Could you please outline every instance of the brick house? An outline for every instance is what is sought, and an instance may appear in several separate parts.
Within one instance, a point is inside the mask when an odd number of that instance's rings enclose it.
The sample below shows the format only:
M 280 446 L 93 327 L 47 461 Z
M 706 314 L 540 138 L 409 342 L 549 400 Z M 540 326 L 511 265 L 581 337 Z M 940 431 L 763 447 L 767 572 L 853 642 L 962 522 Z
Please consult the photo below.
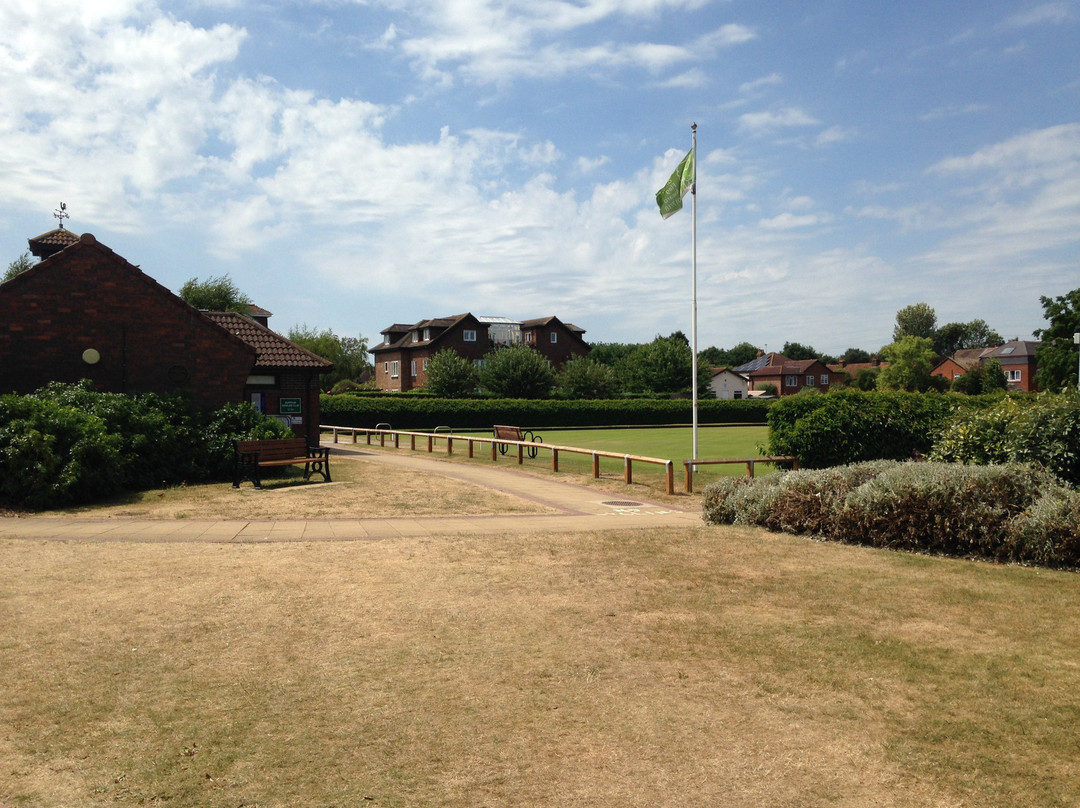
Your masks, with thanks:
M 791 360 L 778 353 L 772 352 L 762 354 L 754 360 L 734 368 L 736 372 L 749 376 L 749 391 L 760 391 L 765 384 L 771 384 L 776 388 L 778 397 L 796 394 L 806 387 L 818 388 L 823 393 L 828 391 L 832 382 L 839 381 L 833 371 L 819 360 L 815 359 L 803 360 Z
M 395 323 L 382 331 L 383 341 L 369 350 L 374 356 L 375 382 L 379 389 L 392 392 L 403 392 L 421 388 L 427 383 L 428 362 L 439 351 L 449 349 L 477 364 L 497 345 L 526 344 L 547 357 L 557 369 L 572 357 L 586 355 L 589 349 L 582 337 L 584 330 L 571 324 L 564 324 L 554 316 L 519 322 L 497 317 L 479 317 L 466 313 L 455 316 L 425 320 L 409 325 Z
M 187 393 L 197 410 L 208 411 L 230 402 L 250 401 L 253 384 L 262 389 L 300 397 L 303 422 L 293 427 L 297 433 L 318 437 L 318 375 L 332 365 L 312 355 L 292 366 L 265 363 L 260 343 L 224 327 L 205 313 L 200 312 L 87 233 L 79 237 L 62 230 L 66 244 L 50 249 L 58 231 L 30 240 L 32 250 L 45 246 L 38 264 L 0 285 L 0 392 L 29 393 L 51 381 L 72 382 L 89 379 L 98 390 L 122 393 Z M 267 407 L 267 414 L 280 414 Z
M 991 350 L 981 357 L 982 363 L 994 358 L 999 361 L 1005 374 L 1009 389 L 1027 392 L 1037 392 L 1038 388 L 1036 377 L 1037 366 L 1035 352 L 1040 343 L 1036 341 L 1013 340 Z
M 521 322 L 522 343 L 533 348 L 550 360 L 555 370 L 561 369 L 567 362 L 576 357 L 586 356 L 590 349 L 582 337 L 586 330 L 569 323 L 564 323 L 554 316 L 528 320 Z
M 989 359 L 997 359 L 1001 364 L 1009 389 L 1035 393 L 1038 389 L 1036 378 L 1037 366 L 1035 352 L 1040 343 L 1033 341 L 1014 340 L 997 347 L 968 349 L 960 350 L 938 363 L 931 372 L 931 375 L 944 377 L 950 382 L 963 375 L 977 365 L 986 363 Z

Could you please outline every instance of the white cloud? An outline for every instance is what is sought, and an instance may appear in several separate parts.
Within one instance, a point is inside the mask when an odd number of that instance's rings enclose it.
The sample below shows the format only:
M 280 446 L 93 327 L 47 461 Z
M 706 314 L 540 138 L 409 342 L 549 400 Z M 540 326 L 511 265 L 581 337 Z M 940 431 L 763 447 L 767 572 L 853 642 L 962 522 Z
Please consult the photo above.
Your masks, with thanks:
M 747 132 L 762 134 L 783 128 L 800 127 L 816 125 L 820 122 L 797 107 L 788 107 L 780 110 L 754 113 L 745 113 L 739 117 L 739 130 Z
M 838 126 L 833 126 L 824 130 L 817 135 L 815 139 L 815 145 L 822 146 L 848 141 L 852 139 L 856 136 L 856 131 L 850 128 Z
M 1046 24 L 1060 24 L 1074 21 L 1076 17 L 1069 2 L 1047 2 L 1024 10 L 1008 17 L 1000 25 L 1004 28 L 1023 28 Z
M 739 94 L 751 94 L 756 93 L 763 88 L 782 84 L 783 80 L 780 74 L 774 72 L 766 76 L 744 83 L 739 86 Z

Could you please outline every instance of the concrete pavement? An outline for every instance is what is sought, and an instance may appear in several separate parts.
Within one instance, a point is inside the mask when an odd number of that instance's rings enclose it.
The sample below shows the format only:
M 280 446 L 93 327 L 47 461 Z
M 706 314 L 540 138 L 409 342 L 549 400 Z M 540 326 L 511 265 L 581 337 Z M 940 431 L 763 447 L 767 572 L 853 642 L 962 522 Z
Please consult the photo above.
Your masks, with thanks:
M 541 514 L 341 519 L 239 520 L 199 520 L 99 519 L 79 517 L 0 518 L 0 538 L 72 541 L 125 542 L 277 542 L 340 541 L 427 536 L 466 535 L 495 535 L 508 533 L 586 531 L 642 527 L 701 526 L 701 514 L 698 497 L 671 498 L 670 502 L 641 498 L 628 488 L 625 496 L 573 484 L 570 474 L 563 481 L 538 477 L 518 471 L 509 465 L 498 467 L 441 461 L 422 454 L 374 450 L 345 444 L 328 444 L 339 459 L 351 456 L 367 461 L 405 468 L 418 474 L 439 474 L 543 504 L 552 512 Z

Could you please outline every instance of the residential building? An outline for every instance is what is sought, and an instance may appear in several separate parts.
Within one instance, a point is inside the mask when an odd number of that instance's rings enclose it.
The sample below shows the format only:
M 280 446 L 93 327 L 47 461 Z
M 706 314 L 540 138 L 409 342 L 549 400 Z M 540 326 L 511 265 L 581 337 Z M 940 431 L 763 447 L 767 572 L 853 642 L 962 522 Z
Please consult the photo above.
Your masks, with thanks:
M 749 377 L 741 373 L 736 372 L 729 367 L 713 367 L 711 371 L 711 377 L 710 386 L 712 391 L 717 399 L 744 399 L 748 397 L 749 389 Z
M 1035 352 L 1040 343 L 1035 341 L 1012 340 L 988 352 L 980 358 L 983 363 L 991 359 L 996 359 L 1000 362 L 1010 389 L 1028 392 L 1036 392 L 1038 388 L 1036 376 L 1037 365 Z
M 383 391 L 400 392 L 423 388 L 427 381 L 428 366 L 432 357 L 441 350 L 450 349 L 478 365 L 495 346 L 525 344 L 547 357 L 557 369 L 572 357 L 586 355 L 589 349 L 582 337 L 584 330 L 571 324 L 564 324 L 555 316 L 520 322 L 501 317 L 479 317 L 466 313 L 458 315 L 421 321 L 410 325 L 393 324 L 382 331 L 383 341 L 369 350 L 374 358 L 376 386 Z
M 761 353 L 756 359 L 735 368 L 735 372 L 747 374 L 749 381 L 749 392 L 760 391 L 766 383 L 775 386 L 778 396 L 793 395 L 808 387 L 815 388 L 823 392 L 828 392 L 837 375 L 818 359 L 798 360 L 791 360 L 778 353 Z

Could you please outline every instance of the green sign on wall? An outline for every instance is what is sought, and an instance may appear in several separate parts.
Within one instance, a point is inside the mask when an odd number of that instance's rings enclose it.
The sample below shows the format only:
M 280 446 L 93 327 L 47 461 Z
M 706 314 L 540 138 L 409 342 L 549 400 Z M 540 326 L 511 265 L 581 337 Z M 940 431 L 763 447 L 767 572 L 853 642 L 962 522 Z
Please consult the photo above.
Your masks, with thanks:
M 281 398 L 279 402 L 279 412 L 282 414 L 302 414 L 302 399 L 298 397 L 295 398 Z

